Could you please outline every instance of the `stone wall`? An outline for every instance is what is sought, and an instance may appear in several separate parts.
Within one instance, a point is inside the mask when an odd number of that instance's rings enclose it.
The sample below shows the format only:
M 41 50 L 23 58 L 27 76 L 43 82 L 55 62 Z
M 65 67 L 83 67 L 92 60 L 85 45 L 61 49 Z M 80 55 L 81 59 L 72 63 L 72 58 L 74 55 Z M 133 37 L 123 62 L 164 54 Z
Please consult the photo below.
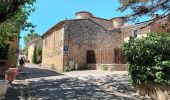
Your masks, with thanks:
M 138 24 L 124 27 L 122 30 L 122 34 L 124 39 L 123 41 L 125 42 L 128 41 L 130 36 L 133 36 L 133 31 L 135 30 L 139 30 L 140 34 L 140 36 L 142 36 L 146 37 L 148 33 L 152 32 L 157 33 L 170 33 L 170 23 L 168 23 L 167 18 L 167 17 L 164 18 L 159 20 L 155 22 L 150 25 L 149 26 L 147 22 L 145 23 Z
M 87 69 L 92 70 L 100 70 L 113 71 L 127 71 L 128 69 L 128 65 L 126 64 L 87 64 Z
M 31 42 L 28 46 L 28 52 L 27 61 L 28 59 L 29 63 L 33 63 L 32 60 L 32 59 L 34 52 L 35 48 L 38 48 L 36 49 L 40 48 L 41 50 L 42 46 L 42 39 L 40 38 L 41 39 L 37 39 Z
M 151 25 L 151 30 L 152 32 L 161 33 L 170 33 L 170 23 L 167 18 L 163 18 L 165 19 L 162 19 L 156 22 Z
M 27 59 L 29 63 L 32 63 L 32 59 L 34 51 L 35 45 L 36 44 L 30 44 L 28 47 L 28 54 Z
M 112 48 L 119 47 L 122 45 L 122 38 L 120 33 L 116 32 L 109 31 L 104 29 L 104 28 L 88 19 L 85 19 L 81 20 L 69 21 L 64 25 L 65 29 L 64 44 L 67 48 L 68 46 L 68 54 L 65 54 L 64 57 L 64 64 L 65 66 L 69 66 L 71 62 L 71 66 L 75 67 L 75 69 L 84 69 L 86 66 L 86 58 L 87 50 L 102 49 Z
M 63 70 L 63 42 L 64 30 L 63 25 L 62 25 L 58 27 L 49 32 L 48 35 L 43 38 L 43 45 L 42 60 L 42 64 L 47 66 L 50 67 L 55 67 L 53 68 L 57 70 L 56 71 L 62 72 Z
M 104 67 L 107 67 L 107 70 L 112 71 L 127 71 L 128 67 L 127 64 L 97 64 L 96 67 L 97 70 L 103 70 Z
M 141 25 L 137 25 L 127 26 L 122 29 L 122 33 L 123 41 L 126 42 L 128 41 L 130 36 L 134 36 L 133 35 L 134 30 L 137 30 L 139 33 L 138 37 L 143 37 L 141 36 L 146 37 L 149 32 L 150 34 L 151 29 L 150 31 L 150 26 L 146 26 L 146 24 L 143 25 L 139 24 Z

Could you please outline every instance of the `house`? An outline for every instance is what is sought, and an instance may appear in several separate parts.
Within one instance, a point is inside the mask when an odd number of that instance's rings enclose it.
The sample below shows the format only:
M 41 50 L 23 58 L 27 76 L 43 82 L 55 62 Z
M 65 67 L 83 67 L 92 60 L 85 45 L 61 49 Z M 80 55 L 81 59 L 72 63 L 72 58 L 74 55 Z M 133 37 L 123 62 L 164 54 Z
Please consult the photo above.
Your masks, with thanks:
M 160 17 L 161 18 L 156 17 L 159 19 L 153 22 L 153 19 L 155 19 L 155 17 L 152 19 L 151 20 L 139 23 L 134 24 L 136 25 L 131 25 L 124 27 L 121 28 L 123 37 L 124 38 L 124 42 L 127 42 L 128 41 L 130 36 L 140 37 L 144 36 L 142 37 L 146 37 L 148 33 L 170 33 L 170 22 L 168 21 L 168 17 L 166 16 L 162 18 Z
M 29 63 L 33 63 L 32 58 L 33 60 L 34 50 L 37 49 L 35 50 L 42 49 L 42 39 L 40 38 L 38 38 L 33 40 L 27 44 L 28 49 L 27 50 L 27 59 Z M 40 56 L 36 56 L 38 57 L 37 60 L 40 61 L 41 59 L 41 57 Z
M 0 54 L 1 52 L 0 57 L 0 76 L 4 75 L 6 70 L 8 70 L 8 68 L 13 68 L 17 67 L 17 63 L 19 52 L 19 39 L 18 37 L 14 38 L 15 37 L 9 37 L 7 43 L 6 41 L 6 45 L 4 47 L 0 47 Z
M 74 15 L 76 15 L 76 19 L 66 20 L 61 21 L 55 25 L 42 35 L 43 41 L 42 63 L 42 65 L 51 65 L 49 66 L 54 67 L 57 71 L 61 72 L 65 71 L 69 69 L 85 69 L 87 68 L 92 69 L 96 69 L 97 64 L 124 64 L 125 62 L 120 48 L 123 42 L 123 38 L 121 33 L 117 30 L 119 28 L 128 25 L 125 23 L 123 23 L 123 18 L 120 17 L 111 19 L 106 19 L 95 17 L 92 13 L 83 11 L 82 12 L 78 12 Z

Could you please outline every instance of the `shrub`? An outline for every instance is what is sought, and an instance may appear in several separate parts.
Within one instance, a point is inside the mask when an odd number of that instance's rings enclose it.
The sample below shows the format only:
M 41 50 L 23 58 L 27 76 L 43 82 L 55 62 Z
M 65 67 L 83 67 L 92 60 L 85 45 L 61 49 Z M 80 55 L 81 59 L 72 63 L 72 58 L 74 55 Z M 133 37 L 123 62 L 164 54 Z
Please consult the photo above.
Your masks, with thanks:
M 8 51 L 8 59 L 10 63 L 11 67 L 15 67 L 17 63 L 17 61 L 16 50 L 13 48 L 9 48 Z
M 38 48 L 37 51 L 38 56 L 42 56 L 42 48 Z
M 35 48 L 34 51 L 32 59 L 32 61 L 34 64 L 38 64 L 42 62 L 42 49 L 40 48 Z
M 35 65 L 36 64 L 38 63 L 37 58 L 37 49 L 35 47 L 32 59 L 32 61 Z
M 170 36 L 163 34 L 150 33 L 147 37 L 138 38 L 130 37 L 130 40 L 126 43 L 124 43 L 123 47 L 123 51 L 126 57 L 126 59 L 129 64 L 129 69 L 128 67 L 129 74 L 131 77 L 133 85 L 134 84 L 150 84 L 155 83 L 166 84 L 170 84 L 170 76 L 169 72 L 170 66 Z
M 26 55 L 28 58 L 28 48 L 25 48 Z
M 101 67 L 103 71 L 107 71 L 108 69 L 109 68 L 105 65 L 102 65 Z
M 42 48 L 38 48 L 37 51 L 37 53 L 38 63 L 41 63 L 42 61 Z

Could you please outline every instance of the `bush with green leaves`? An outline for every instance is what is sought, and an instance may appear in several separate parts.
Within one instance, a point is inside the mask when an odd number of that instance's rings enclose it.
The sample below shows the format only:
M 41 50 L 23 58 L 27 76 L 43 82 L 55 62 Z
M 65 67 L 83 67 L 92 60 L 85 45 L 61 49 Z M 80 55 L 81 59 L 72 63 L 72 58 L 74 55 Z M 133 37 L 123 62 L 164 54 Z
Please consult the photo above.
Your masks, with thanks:
M 38 63 L 41 63 L 42 61 L 42 48 L 38 48 L 37 51 Z
M 33 63 L 36 64 L 38 63 L 37 58 L 37 48 L 35 48 L 33 53 L 32 60 Z
M 42 61 L 42 48 L 35 48 L 34 51 L 32 59 L 32 62 L 35 64 L 40 64 Z
M 35 27 L 32 23 L 28 21 L 28 17 L 29 17 L 31 13 L 35 11 L 35 8 L 33 4 L 37 1 L 35 0 L 0 0 L 0 47 L 1 47 L 7 44 L 6 43 L 9 37 L 18 38 L 19 38 L 19 34 L 21 30 L 27 31 L 30 30 L 30 32 L 33 32 Z
M 129 41 L 123 44 L 123 51 L 126 57 L 126 59 L 129 65 L 128 71 L 131 78 L 133 84 L 154 84 L 156 83 L 165 85 L 170 84 L 170 36 L 166 34 L 161 34 L 151 33 L 146 37 L 138 38 L 130 37 Z
M 107 71 L 108 70 L 108 66 L 106 65 L 102 65 L 101 68 L 103 71 Z

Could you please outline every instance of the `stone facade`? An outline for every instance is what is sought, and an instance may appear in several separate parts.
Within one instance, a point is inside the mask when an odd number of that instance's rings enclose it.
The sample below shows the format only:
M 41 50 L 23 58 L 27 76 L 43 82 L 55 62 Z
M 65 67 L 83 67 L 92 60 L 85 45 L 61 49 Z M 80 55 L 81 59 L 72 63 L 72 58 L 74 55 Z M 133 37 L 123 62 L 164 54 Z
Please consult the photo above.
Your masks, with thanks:
M 121 36 L 121 34 L 117 32 L 113 32 L 105 29 L 92 21 L 88 19 L 86 19 L 82 20 L 68 21 L 65 25 L 64 46 L 68 47 L 68 54 L 65 54 L 64 57 L 64 65 L 67 66 L 78 67 L 74 69 L 84 69 L 86 66 L 86 62 L 87 50 L 103 49 L 120 47 L 122 43 Z M 72 65 L 70 64 L 71 62 L 72 64 Z
M 157 21 L 152 23 L 152 21 L 148 21 L 140 23 L 134 25 L 130 25 L 122 28 L 122 37 L 124 38 L 124 42 L 128 41 L 130 36 L 134 36 L 134 33 L 137 29 L 138 35 L 137 37 L 142 37 L 142 36 L 146 37 L 148 33 L 170 33 L 170 23 L 168 22 L 168 18 L 166 17 L 161 19 L 160 19 Z
M 94 17 L 94 15 L 89 12 L 80 12 L 76 13 L 76 19 L 68 20 L 61 21 L 48 30 L 42 37 L 43 39 L 43 48 L 42 61 L 42 65 L 50 65 L 48 69 L 54 69 L 57 71 L 62 72 L 66 70 L 75 69 L 84 69 L 88 67 L 87 62 L 87 51 L 95 50 L 108 49 L 112 48 L 114 49 L 118 48 L 120 50 L 121 47 L 124 42 L 128 41 L 130 35 L 131 36 L 136 35 L 137 37 L 146 36 L 147 36 L 148 33 L 153 32 L 159 32 L 154 28 L 158 26 L 157 25 L 157 24 L 148 25 L 147 26 L 148 22 L 145 22 L 133 25 L 128 25 L 127 23 L 123 23 L 123 21 L 122 17 L 120 17 L 109 19 L 104 19 L 96 17 Z M 116 69 L 115 65 L 116 66 L 121 66 L 121 64 L 116 65 L 115 63 L 111 63 L 115 66 L 112 69 L 115 70 L 125 69 L 127 68 L 123 67 L 119 69 Z M 101 66 L 98 63 L 97 64 L 93 64 L 92 69 L 97 69 L 97 65 Z M 115 53 L 111 55 L 115 56 Z
M 170 33 L 170 22 L 169 22 L 167 17 L 164 18 L 159 20 L 154 23 L 150 26 L 151 28 L 151 32 L 162 33 Z
M 32 58 L 34 53 L 35 47 L 36 49 L 40 48 L 41 50 L 42 46 L 42 39 L 40 38 L 32 40 L 29 44 L 28 42 L 28 52 L 27 59 L 29 63 L 33 63 L 32 60 Z
M 62 21 L 56 24 L 43 35 L 43 48 L 42 61 L 42 65 L 49 65 L 49 67 L 56 67 L 53 69 L 55 69 L 60 72 L 62 72 L 69 69 L 85 69 L 86 67 L 87 62 L 86 58 L 87 54 L 87 50 L 103 49 L 120 47 L 122 44 L 122 36 L 119 32 L 113 31 L 114 27 L 112 20 L 104 19 L 95 17 L 91 14 L 88 12 L 86 13 L 90 16 L 84 16 L 86 12 L 81 12 L 77 13 L 75 14 L 78 15 L 77 19 L 67 20 Z
M 44 37 L 43 38 L 43 45 L 42 60 L 42 65 L 50 65 L 51 67 L 55 67 L 53 68 L 49 68 L 52 69 L 56 69 L 58 71 L 62 71 L 63 69 L 63 46 L 64 42 L 63 44 L 64 38 L 64 29 L 63 25 L 60 25 L 58 26 L 52 30 L 48 32 L 48 35 Z

